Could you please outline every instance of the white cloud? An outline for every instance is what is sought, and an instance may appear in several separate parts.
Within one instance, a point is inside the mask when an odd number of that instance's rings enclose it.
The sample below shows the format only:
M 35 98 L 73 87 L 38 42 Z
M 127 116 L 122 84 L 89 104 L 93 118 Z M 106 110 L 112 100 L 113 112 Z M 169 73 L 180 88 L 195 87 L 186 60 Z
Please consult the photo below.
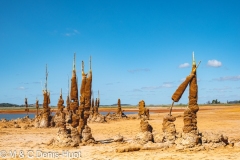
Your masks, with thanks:
M 79 34 L 79 31 L 75 29 L 73 30 L 75 34 L 76 33 Z
M 21 86 L 16 89 L 18 90 L 23 90 L 28 89 L 22 86 Z
M 142 90 L 138 89 L 133 89 L 133 92 L 142 92 Z
M 64 35 L 68 37 L 73 36 L 79 34 L 80 34 L 78 30 L 74 29 L 68 29 L 67 28 L 68 32 L 64 34 Z
M 212 89 L 218 92 L 225 92 L 230 89 L 232 88 L 227 86 L 226 87 L 218 88 L 214 88 Z
M 140 89 L 147 90 L 151 90 L 158 89 L 160 87 L 158 86 L 151 86 L 147 87 L 143 87 Z
M 213 67 L 221 67 L 222 65 L 222 63 L 220 61 L 216 60 L 209 60 L 207 64 L 208 66 Z
M 240 79 L 240 75 L 236 76 L 227 76 L 213 79 L 213 80 L 220 81 L 229 81 L 227 80 L 234 81 L 239 81 Z
M 164 83 L 160 86 L 155 86 L 143 87 L 140 89 L 145 90 L 153 90 L 163 88 L 169 88 L 173 87 L 172 82 L 166 82 Z
M 142 72 L 147 72 L 151 70 L 147 68 L 143 69 L 135 69 L 129 70 L 127 71 L 131 73 Z
M 172 86 L 172 84 L 170 83 L 166 83 L 160 86 L 162 88 L 171 88 Z
M 71 36 L 71 34 L 70 33 L 66 33 L 65 36 Z
M 186 68 L 190 66 L 189 63 L 182 63 L 184 64 L 180 64 L 179 67 L 180 68 Z

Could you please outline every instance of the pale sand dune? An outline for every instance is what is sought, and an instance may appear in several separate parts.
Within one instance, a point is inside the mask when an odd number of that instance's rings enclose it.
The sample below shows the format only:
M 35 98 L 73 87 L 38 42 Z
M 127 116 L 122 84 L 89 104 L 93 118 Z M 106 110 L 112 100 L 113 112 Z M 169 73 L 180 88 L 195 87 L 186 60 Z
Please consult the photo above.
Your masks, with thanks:
M 38 129 L 32 128 L 27 129 L 15 128 L 1 128 L 4 125 L 1 121 L 0 125 L 0 151 L 4 150 L 8 152 L 15 149 L 18 153 L 21 150 L 25 151 L 25 157 L 28 150 L 33 150 L 34 155 L 38 150 L 48 152 L 57 152 L 62 153 L 62 150 L 66 150 L 70 152 L 81 151 L 81 159 L 106 159 L 125 160 L 139 159 L 154 160 L 163 159 L 167 160 L 178 159 L 192 160 L 199 159 L 209 160 L 232 159 L 240 159 L 240 148 L 228 146 L 224 148 L 219 148 L 214 150 L 196 151 L 177 151 L 173 149 L 143 150 L 131 152 L 118 153 L 114 151 L 120 147 L 128 146 L 130 144 L 117 142 L 104 144 L 97 144 L 86 146 L 80 146 L 76 148 L 54 148 L 45 144 L 52 138 L 55 137 L 58 129 L 56 128 Z M 231 139 L 240 139 L 240 106 L 207 106 L 200 108 L 198 114 L 198 127 L 200 132 L 219 132 Z M 126 120 L 110 121 L 106 123 L 90 123 L 89 126 L 91 127 L 93 136 L 97 140 L 109 139 L 118 134 L 124 136 L 124 140 L 131 140 L 139 132 L 140 120 L 136 119 L 132 119 L 130 120 Z M 162 117 L 168 113 L 156 113 L 151 115 L 148 122 L 152 125 L 154 130 L 161 133 L 162 131 Z M 175 122 L 177 132 L 181 132 L 183 125 L 183 118 L 179 116 Z M 173 116 L 182 115 L 182 112 L 173 112 Z M 51 158 L 54 159 L 69 159 L 66 157 L 60 157 L 58 158 Z M 49 156 L 44 159 L 51 159 Z M 23 159 L 19 157 L 13 159 Z M 35 157 L 31 159 L 40 159 Z

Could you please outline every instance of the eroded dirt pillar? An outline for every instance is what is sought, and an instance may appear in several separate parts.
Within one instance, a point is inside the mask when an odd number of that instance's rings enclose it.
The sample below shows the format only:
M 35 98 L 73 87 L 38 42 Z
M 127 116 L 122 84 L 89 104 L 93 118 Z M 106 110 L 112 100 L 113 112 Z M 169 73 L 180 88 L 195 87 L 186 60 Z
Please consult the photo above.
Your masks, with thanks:
M 149 109 L 145 108 L 145 101 L 143 100 L 142 99 L 139 103 L 139 110 L 138 117 L 140 118 L 149 119 L 149 115 L 150 117 L 149 113 Z
M 183 132 L 186 133 L 190 133 L 190 132 L 198 134 L 197 133 L 197 113 L 199 109 L 199 107 L 197 103 L 198 99 L 198 87 L 197 82 L 196 65 L 195 60 L 193 60 L 193 62 L 191 74 L 192 78 L 190 82 L 189 83 L 189 103 L 188 107 L 184 112 L 184 123 Z
M 119 117 L 122 117 L 122 112 L 121 105 L 121 101 L 122 100 L 118 99 L 118 103 L 117 114 Z
M 80 117 L 78 129 L 80 135 L 82 139 L 82 142 L 89 143 L 91 143 L 95 141 L 91 133 L 91 128 L 87 125 L 88 119 L 90 115 L 91 101 L 92 101 L 91 97 L 92 91 L 92 79 L 91 60 L 91 56 L 90 58 L 90 69 L 89 74 L 85 74 L 84 71 L 84 63 L 82 60 L 82 82 L 80 90 L 81 94 L 80 99 L 79 113 Z
M 70 96 L 71 101 L 70 103 L 71 125 L 74 129 L 75 128 L 79 125 L 79 120 L 80 118 L 77 112 L 79 104 L 78 97 L 78 88 L 76 72 L 75 61 L 75 54 L 74 54 L 73 71 L 72 70 L 71 86 Z
M 41 115 L 40 126 L 38 127 L 49 127 L 50 121 L 50 112 L 51 108 L 49 107 L 50 101 L 50 92 L 49 92 L 46 90 L 44 90 L 43 93 L 44 100 L 43 101 L 43 112 L 42 110 Z
M 66 125 L 66 121 L 65 120 L 66 116 L 65 112 L 63 112 L 65 106 L 64 105 L 64 101 L 62 97 L 62 90 L 60 96 L 60 97 L 58 101 L 57 108 L 58 106 L 58 109 L 54 117 L 53 123 L 52 126 L 59 127 L 64 127 Z

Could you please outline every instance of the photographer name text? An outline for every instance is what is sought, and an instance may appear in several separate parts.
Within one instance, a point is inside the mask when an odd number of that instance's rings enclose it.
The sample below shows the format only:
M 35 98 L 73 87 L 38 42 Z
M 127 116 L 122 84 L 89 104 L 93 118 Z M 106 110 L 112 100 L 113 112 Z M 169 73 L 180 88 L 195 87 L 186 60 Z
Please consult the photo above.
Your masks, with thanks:
M 34 158 L 76 158 L 76 159 L 81 157 L 81 152 L 79 151 L 73 151 L 71 152 L 66 150 L 60 151 L 50 151 L 32 150 L 25 150 L 27 151 L 19 150 L 8 150 L 10 151 L 4 150 L 0 150 L 0 158 Z

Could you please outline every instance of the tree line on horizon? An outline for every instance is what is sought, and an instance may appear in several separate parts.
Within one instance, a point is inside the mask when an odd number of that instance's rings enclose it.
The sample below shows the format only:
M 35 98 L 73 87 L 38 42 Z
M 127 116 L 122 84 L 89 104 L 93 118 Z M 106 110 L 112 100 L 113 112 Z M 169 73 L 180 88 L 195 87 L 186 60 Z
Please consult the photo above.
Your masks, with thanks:
M 23 104 L 21 105 L 9 103 L 0 103 L 0 107 L 25 107 L 25 105 Z M 215 99 L 211 101 L 209 101 L 205 104 L 225 104 L 220 102 L 220 101 L 217 100 L 219 99 Z M 227 101 L 227 104 L 236 104 L 240 103 L 240 100 L 236 100 L 232 101 Z M 145 106 L 150 107 L 165 106 L 169 106 L 168 105 L 160 104 L 156 105 L 150 104 Z M 128 104 L 121 104 L 121 106 L 138 106 L 138 104 L 134 105 Z M 104 106 L 108 107 L 117 106 L 117 104 L 113 104 L 111 105 L 101 105 L 99 106 Z M 189 104 L 185 104 L 179 103 L 181 104 L 176 104 L 176 106 L 186 106 Z M 29 107 L 35 107 L 35 104 L 29 104 Z M 42 106 L 42 104 L 39 104 L 39 106 Z M 57 107 L 55 106 L 50 106 L 53 107 Z
M 219 99 L 215 99 L 211 101 L 206 102 L 208 103 L 206 104 L 225 104 L 220 102 L 220 101 L 217 100 Z M 227 104 L 236 104 L 240 103 L 240 100 L 228 101 L 227 99 Z

